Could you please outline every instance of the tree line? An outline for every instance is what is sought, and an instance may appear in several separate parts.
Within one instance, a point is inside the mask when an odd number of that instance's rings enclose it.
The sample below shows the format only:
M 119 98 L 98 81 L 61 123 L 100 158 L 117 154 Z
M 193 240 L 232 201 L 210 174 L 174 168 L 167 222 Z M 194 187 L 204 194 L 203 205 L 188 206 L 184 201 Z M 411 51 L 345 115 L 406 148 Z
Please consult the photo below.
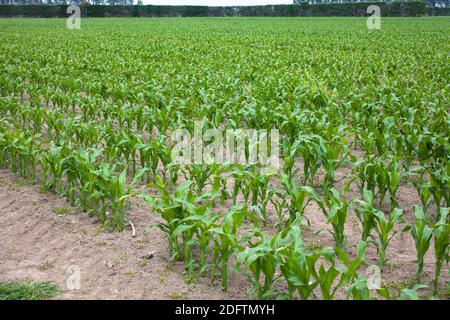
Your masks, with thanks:
M 364 0 L 311 0 L 307 1 L 299 0 L 293 0 L 293 4 L 298 4 L 306 2 L 310 4 L 314 4 L 341 3 L 355 3 L 366 2 L 370 2 L 372 1 Z M 433 7 L 450 8 L 450 0 L 423 0 L 428 6 Z M 380 2 L 393 2 L 391 1 L 386 1 L 380 0 Z M 408 0 L 400 0 L 403 2 L 408 2 Z M 401 1 L 397 1 L 395 2 L 399 2 Z M 412 0 L 415 1 L 417 0 Z
M 94 5 L 134 5 L 132 4 L 140 5 L 144 4 L 142 0 L 0 0 L 0 4 L 16 4 L 21 5 L 34 4 L 32 5 L 41 4 L 75 4 L 88 3 Z M 294 4 L 306 3 L 313 4 L 342 3 L 367 2 L 371 1 L 363 0 L 300 0 L 293 0 Z M 450 7 L 450 0 L 424 0 L 428 6 L 435 7 Z
M 75 4 L 75 5 L 83 3 L 88 3 L 94 5 L 133 5 L 135 1 L 133 0 L 88 0 L 90 1 L 84 0 L 0 0 L 0 4 L 7 4 L 30 5 L 53 4 L 59 5 L 66 4 Z M 138 2 L 136 0 L 136 4 L 143 4 Z

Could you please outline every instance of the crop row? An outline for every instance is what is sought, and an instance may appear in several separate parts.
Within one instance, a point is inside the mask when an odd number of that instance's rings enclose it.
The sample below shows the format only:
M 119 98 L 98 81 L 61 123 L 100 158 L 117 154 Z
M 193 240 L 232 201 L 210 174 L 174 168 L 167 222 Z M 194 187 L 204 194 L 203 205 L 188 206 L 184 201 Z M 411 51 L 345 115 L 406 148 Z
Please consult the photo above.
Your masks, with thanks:
M 127 224 L 131 198 L 142 198 L 164 221 L 158 225 L 167 237 L 171 258 L 183 261 L 190 281 L 199 276 L 221 277 L 222 289 L 227 290 L 231 265 L 245 275 L 257 298 L 316 298 L 331 299 L 344 296 L 355 299 L 377 297 L 370 289 L 363 271 L 368 264 L 365 256 L 368 246 L 377 248 L 379 268 L 384 271 L 391 241 L 398 233 L 408 233 L 414 241 L 416 252 L 416 286 L 404 289 L 399 295 L 412 298 L 422 286 L 425 254 L 434 246 L 434 293 L 438 293 L 443 268 L 448 268 L 449 250 L 450 165 L 448 71 L 445 52 L 441 47 L 447 31 L 433 39 L 419 37 L 436 28 L 434 19 L 414 27 L 410 20 L 392 20 L 374 47 L 352 19 L 313 21 L 308 28 L 296 20 L 186 20 L 175 27 L 164 21 L 131 21 L 128 27 L 115 20 L 87 22 L 80 34 L 67 34 L 53 22 L 45 22 L 41 33 L 29 32 L 29 22 L 11 22 L 11 27 L 23 40 L 2 33 L 0 72 L 0 164 L 56 193 L 113 229 L 123 230 Z M 260 164 L 219 163 L 182 165 L 171 160 L 174 147 L 173 133 L 179 128 L 194 134 L 194 121 L 201 121 L 203 130 L 252 129 L 279 130 L 281 170 L 263 170 Z M 311 216 L 311 205 L 324 217 L 335 245 L 314 249 L 305 245 L 303 228 Z M 362 234 L 354 255 L 345 230 L 352 214 L 359 222 Z M 415 188 L 420 204 L 402 203 L 399 192 L 405 185 Z M 377 295 L 388 299 L 398 296 L 385 287 L 377 289 Z M 140 27 L 150 25 L 156 28 L 139 33 Z M 331 35 L 334 31 L 343 41 L 336 41 Z M 293 39 L 292 34 L 302 38 L 304 42 Z M 110 33 L 119 24 L 122 30 Z M 190 32 L 195 25 L 200 31 Z

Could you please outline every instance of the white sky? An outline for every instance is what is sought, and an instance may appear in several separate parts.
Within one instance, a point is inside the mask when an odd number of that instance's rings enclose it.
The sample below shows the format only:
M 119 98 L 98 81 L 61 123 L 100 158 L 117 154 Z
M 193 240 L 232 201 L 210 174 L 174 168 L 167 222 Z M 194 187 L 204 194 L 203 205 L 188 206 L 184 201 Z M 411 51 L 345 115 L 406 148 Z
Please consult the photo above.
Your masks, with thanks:
M 249 5 L 256 5 L 279 4 L 291 4 L 294 2 L 291 0 L 143 0 L 143 4 L 166 5 L 193 5 L 216 6 L 228 6 Z

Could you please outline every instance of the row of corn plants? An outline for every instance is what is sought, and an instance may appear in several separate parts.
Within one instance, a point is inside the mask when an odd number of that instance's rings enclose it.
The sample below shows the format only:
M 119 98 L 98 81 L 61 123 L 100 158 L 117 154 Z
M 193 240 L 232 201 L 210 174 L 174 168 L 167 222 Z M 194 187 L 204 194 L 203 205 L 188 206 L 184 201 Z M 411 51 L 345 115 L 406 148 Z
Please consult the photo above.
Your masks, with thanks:
M 367 248 L 377 248 L 379 268 L 385 273 L 389 260 L 393 258 L 392 243 L 401 233 L 409 236 L 416 251 L 416 286 L 401 293 L 398 297 L 414 297 L 423 284 L 427 253 L 434 252 L 433 290 L 436 295 L 443 278 L 448 283 L 450 182 L 450 137 L 448 109 L 448 21 L 426 20 L 420 26 L 405 20 L 396 20 L 394 29 L 387 20 L 382 41 L 374 49 L 372 39 L 348 21 L 254 20 L 171 21 L 104 21 L 100 29 L 86 25 L 81 34 L 61 32 L 64 28 L 43 21 L 36 32 L 32 21 L 0 21 L 0 31 L 0 58 L 0 165 L 65 198 L 112 229 L 124 230 L 132 197 L 142 197 L 165 221 L 158 226 L 167 235 L 170 257 L 183 261 L 190 281 L 201 275 L 220 279 L 223 288 L 227 289 L 232 269 L 240 270 L 251 286 L 251 293 L 258 298 L 338 298 L 367 299 L 373 297 L 363 273 Z M 203 164 L 180 165 L 172 162 L 173 132 L 181 128 L 194 135 L 194 120 L 203 122 L 203 130 L 214 129 L 222 133 L 229 129 L 279 129 L 281 170 L 265 171 L 257 164 Z M 305 244 L 304 226 L 309 224 L 313 214 L 323 215 L 334 246 L 314 249 Z M 353 249 L 346 232 L 356 218 L 361 234 L 360 244 Z M 418 203 L 405 202 L 402 191 L 413 189 Z M 158 191 L 157 197 L 140 190 L 145 183 Z M 385 287 L 376 293 L 386 299 L 395 295 Z

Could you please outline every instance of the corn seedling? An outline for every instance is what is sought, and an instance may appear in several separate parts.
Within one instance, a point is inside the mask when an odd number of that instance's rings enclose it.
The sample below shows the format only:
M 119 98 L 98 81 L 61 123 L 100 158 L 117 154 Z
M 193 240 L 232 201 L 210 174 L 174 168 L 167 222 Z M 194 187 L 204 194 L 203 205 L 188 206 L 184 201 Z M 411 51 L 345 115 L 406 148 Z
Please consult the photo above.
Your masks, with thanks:
M 432 226 L 430 227 L 428 218 L 426 216 L 422 207 L 418 206 L 414 206 L 415 221 L 415 225 L 411 227 L 411 233 L 414 240 L 417 254 L 417 261 L 416 278 L 419 283 L 420 281 L 420 277 L 423 270 L 424 261 L 424 257 L 429 248 L 433 232 Z
M 376 230 L 378 234 L 379 242 L 378 247 L 380 255 L 380 267 L 381 271 L 383 271 L 386 259 L 386 251 L 389 244 L 392 238 L 397 232 L 394 228 L 396 224 L 400 221 L 403 214 L 403 212 L 401 209 L 395 208 L 389 215 L 386 219 L 385 213 L 379 210 L 374 210 L 373 213 L 375 216 L 376 226 Z
M 440 208 L 441 211 L 439 215 L 440 219 L 436 223 L 433 229 L 434 240 L 435 258 L 436 262 L 435 269 L 434 292 L 437 293 L 441 271 L 443 266 L 444 262 L 448 263 L 449 259 L 449 251 L 450 225 L 448 221 L 448 216 L 449 208 Z

